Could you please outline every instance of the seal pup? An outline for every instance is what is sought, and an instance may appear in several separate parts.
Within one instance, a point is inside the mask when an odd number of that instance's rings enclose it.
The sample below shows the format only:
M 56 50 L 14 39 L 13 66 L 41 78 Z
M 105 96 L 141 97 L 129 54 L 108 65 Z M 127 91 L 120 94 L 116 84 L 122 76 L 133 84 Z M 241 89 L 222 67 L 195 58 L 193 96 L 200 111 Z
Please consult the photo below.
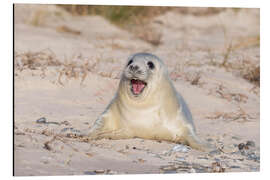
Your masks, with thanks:
M 138 53 L 129 57 L 126 65 L 122 74 L 118 89 L 115 95 L 103 113 L 98 118 L 91 127 L 88 135 L 90 139 L 97 139 L 104 138 L 115 139 L 138 138 L 170 141 L 183 144 L 188 145 L 195 149 L 204 151 L 209 150 L 210 146 L 200 140 L 196 134 L 196 132 L 191 113 L 184 99 L 175 89 L 169 77 L 167 69 L 165 65 L 160 58 L 152 54 L 146 53 Z

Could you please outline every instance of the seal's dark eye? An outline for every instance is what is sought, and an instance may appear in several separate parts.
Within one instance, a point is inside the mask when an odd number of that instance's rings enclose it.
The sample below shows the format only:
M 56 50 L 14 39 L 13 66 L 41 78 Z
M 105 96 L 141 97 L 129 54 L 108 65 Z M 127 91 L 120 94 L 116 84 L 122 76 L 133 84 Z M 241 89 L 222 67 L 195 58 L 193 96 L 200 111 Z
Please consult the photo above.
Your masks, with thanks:
M 150 69 L 154 69 L 155 66 L 154 66 L 153 62 L 149 61 L 147 64 Z
M 129 66 L 132 62 L 133 64 L 133 62 L 132 58 L 128 63 L 127 66 Z

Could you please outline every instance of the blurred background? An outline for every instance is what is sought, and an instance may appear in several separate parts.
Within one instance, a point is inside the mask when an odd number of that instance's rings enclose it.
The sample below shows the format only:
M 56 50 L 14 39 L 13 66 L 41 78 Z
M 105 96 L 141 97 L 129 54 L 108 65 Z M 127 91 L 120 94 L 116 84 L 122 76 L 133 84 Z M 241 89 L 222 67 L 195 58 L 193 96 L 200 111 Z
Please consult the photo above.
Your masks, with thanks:
M 100 58 L 106 62 L 104 59 L 111 59 L 108 61 L 117 61 L 122 64 L 127 56 L 135 52 L 144 51 L 155 53 L 163 58 L 167 63 L 170 69 L 174 63 L 169 63 L 172 61 L 183 64 L 206 64 L 211 66 L 227 68 L 225 70 L 236 72 L 246 79 L 253 82 L 259 83 L 259 58 L 260 32 L 259 9 L 229 8 L 158 7 L 136 6 L 110 6 L 64 5 L 32 5 L 16 4 L 14 8 L 15 10 L 15 53 L 22 54 L 19 52 L 37 52 L 45 49 L 49 49 L 58 57 L 58 61 L 63 62 L 65 58 L 70 60 L 76 56 L 82 56 L 95 59 Z M 24 60 L 21 64 L 26 64 Z

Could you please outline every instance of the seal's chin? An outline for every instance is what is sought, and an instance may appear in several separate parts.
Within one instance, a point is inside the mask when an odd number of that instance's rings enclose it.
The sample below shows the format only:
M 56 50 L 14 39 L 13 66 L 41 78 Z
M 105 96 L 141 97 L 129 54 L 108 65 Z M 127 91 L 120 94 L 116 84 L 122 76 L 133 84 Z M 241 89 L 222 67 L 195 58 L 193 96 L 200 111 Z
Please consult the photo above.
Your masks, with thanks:
M 132 79 L 130 80 L 131 86 L 131 91 L 133 94 L 133 95 L 137 96 L 141 94 L 142 94 L 142 93 L 147 85 L 148 84 L 144 81 L 137 79 Z

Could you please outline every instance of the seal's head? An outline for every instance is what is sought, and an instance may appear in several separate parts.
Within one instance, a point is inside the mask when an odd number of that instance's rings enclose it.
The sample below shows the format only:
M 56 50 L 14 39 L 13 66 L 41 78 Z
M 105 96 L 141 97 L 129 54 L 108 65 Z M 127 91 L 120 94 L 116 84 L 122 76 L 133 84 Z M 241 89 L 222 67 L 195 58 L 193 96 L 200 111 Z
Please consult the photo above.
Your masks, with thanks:
M 125 90 L 130 98 L 135 99 L 145 98 L 150 92 L 151 94 L 151 90 L 156 88 L 157 83 L 163 75 L 165 73 L 167 73 L 167 71 L 164 67 L 163 63 L 157 56 L 147 53 L 138 53 L 129 57 L 122 76 L 122 84 L 124 85 L 125 89 Z

